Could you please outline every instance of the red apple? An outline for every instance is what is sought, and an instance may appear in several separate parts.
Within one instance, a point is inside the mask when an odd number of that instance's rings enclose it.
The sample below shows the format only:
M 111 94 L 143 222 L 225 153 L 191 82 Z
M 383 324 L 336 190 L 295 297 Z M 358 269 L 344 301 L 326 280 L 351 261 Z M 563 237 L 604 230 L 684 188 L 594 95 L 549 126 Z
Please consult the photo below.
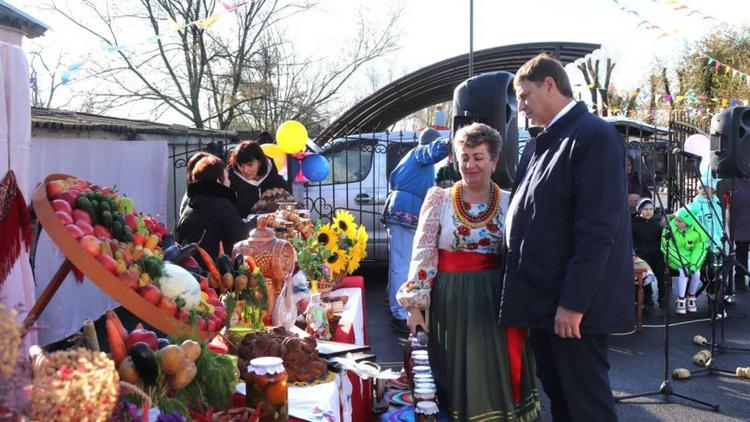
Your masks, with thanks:
M 158 348 L 158 340 L 157 336 L 155 332 L 143 329 L 137 329 L 132 331 L 131 331 L 126 340 L 126 347 L 130 350 L 135 343 L 142 342 L 148 345 L 151 350 L 156 351 Z
M 115 274 L 117 273 L 117 262 L 110 256 L 105 254 L 101 254 L 95 257 L 110 273 Z
M 72 236 L 77 240 L 78 240 L 85 235 L 84 234 L 78 226 L 74 224 L 67 224 L 65 227 L 71 236 Z
M 48 198 L 55 198 L 62 192 L 68 188 L 65 182 L 61 180 L 54 180 L 47 183 L 46 188 Z
M 138 289 L 138 293 L 148 301 L 154 305 L 158 305 L 162 297 L 160 290 L 154 285 L 148 284 Z
M 72 213 L 73 218 L 76 222 L 80 221 L 84 221 L 90 225 L 92 224 L 92 220 L 90 215 L 86 212 L 81 209 L 74 209 Z M 92 227 L 92 231 L 93 233 L 93 229 Z
M 176 302 L 173 299 L 166 296 L 162 296 L 158 305 L 158 307 L 164 311 L 167 314 L 171 316 L 175 315 L 177 308 Z
M 200 268 L 199 264 L 195 258 L 191 256 L 189 256 L 189 257 L 183 260 L 179 265 L 184 266 L 182 267 Z
M 101 252 L 101 247 L 100 242 L 97 238 L 92 235 L 85 235 L 79 239 L 79 244 L 89 253 L 93 256 L 98 256 Z
M 94 225 L 93 229 L 94 231 L 94 235 L 100 240 L 109 242 L 112 238 L 111 231 L 104 226 L 100 225 Z
M 215 290 L 211 288 L 206 289 L 206 293 L 209 299 L 217 299 L 218 297 L 218 296 Z
M 76 225 L 81 229 L 85 236 L 86 235 L 94 235 L 94 230 L 91 224 L 90 224 L 83 220 L 76 220 L 75 226 Z
M 176 316 L 180 321 L 184 322 L 188 322 L 189 320 L 189 314 L 186 310 L 182 309 L 179 309 L 176 314 Z
M 64 211 L 56 211 L 55 214 L 60 222 L 64 225 L 73 224 L 73 220 L 72 216 L 68 213 Z
M 133 290 L 138 290 L 139 284 L 139 276 L 135 273 L 131 271 L 127 270 L 118 274 L 118 278 L 126 285 Z
M 124 215 L 124 220 L 125 218 L 126 223 L 131 229 L 134 233 L 137 229 L 137 224 L 135 216 L 133 213 Z
M 55 211 L 63 211 L 69 214 L 72 214 L 72 208 L 70 204 L 64 200 L 60 199 L 54 199 L 52 202 L 52 206 Z
M 65 191 L 64 191 L 59 194 L 58 195 L 55 199 L 55 201 L 57 200 L 61 200 L 66 202 L 71 208 L 71 209 L 75 207 L 77 197 L 77 193 L 73 191 L 73 189 Z M 54 209 L 54 205 L 53 203 L 53 207 Z
M 208 279 L 204 277 L 203 276 L 200 280 L 199 284 L 201 291 L 207 291 L 209 287 Z
M 207 325 L 207 330 L 210 332 L 215 332 L 219 330 L 222 326 L 222 323 L 217 319 L 212 316 L 212 317 L 209 318 Z

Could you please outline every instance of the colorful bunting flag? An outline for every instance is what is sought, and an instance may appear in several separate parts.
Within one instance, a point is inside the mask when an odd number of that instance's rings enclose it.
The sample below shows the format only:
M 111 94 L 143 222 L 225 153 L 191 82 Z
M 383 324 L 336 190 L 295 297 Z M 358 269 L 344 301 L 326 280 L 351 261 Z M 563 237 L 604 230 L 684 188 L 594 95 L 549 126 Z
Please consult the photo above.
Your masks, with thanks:
M 222 5 L 224 9 L 223 11 L 203 19 L 198 20 L 181 25 L 169 18 L 167 20 L 169 30 L 165 33 L 151 36 L 140 42 L 134 45 L 136 50 L 139 50 L 146 45 L 156 43 L 164 37 L 177 32 L 189 26 L 194 25 L 199 28 L 205 30 L 215 24 L 223 15 L 235 12 L 242 7 L 250 3 L 249 2 L 231 3 L 223 0 Z M 88 58 L 80 62 L 69 66 L 61 75 L 61 80 L 63 84 L 67 84 L 78 70 L 88 62 Z M 126 45 L 116 45 L 107 44 L 101 48 L 106 53 L 119 53 L 128 48 Z

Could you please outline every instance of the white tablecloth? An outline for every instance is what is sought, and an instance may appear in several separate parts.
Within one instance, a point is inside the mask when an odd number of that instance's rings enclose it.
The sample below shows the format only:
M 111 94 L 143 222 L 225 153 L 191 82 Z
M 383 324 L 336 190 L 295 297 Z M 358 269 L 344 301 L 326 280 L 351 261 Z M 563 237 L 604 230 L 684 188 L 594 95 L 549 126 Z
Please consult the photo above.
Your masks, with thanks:
M 361 289 L 357 288 L 341 288 L 330 293 L 335 296 L 348 295 L 348 300 L 341 314 L 341 319 L 339 323 L 341 327 L 346 330 L 350 326 L 354 331 L 355 345 L 365 345 L 364 330 L 364 319 L 362 303 L 362 296 Z

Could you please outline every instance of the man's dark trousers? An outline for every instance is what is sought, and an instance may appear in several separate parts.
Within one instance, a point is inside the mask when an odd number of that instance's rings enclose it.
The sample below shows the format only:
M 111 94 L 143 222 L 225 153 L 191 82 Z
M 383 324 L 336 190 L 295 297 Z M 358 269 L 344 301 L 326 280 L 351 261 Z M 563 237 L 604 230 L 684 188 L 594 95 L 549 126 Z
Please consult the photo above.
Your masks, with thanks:
M 574 421 L 579 422 L 592 421 L 601 422 L 618 421 L 608 377 L 609 364 L 607 357 L 607 335 L 582 335 L 582 339 L 564 339 L 547 330 L 531 330 L 530 338 L 535 355 L 537 375 L 551 401 L 551 411 L 554 422 Z

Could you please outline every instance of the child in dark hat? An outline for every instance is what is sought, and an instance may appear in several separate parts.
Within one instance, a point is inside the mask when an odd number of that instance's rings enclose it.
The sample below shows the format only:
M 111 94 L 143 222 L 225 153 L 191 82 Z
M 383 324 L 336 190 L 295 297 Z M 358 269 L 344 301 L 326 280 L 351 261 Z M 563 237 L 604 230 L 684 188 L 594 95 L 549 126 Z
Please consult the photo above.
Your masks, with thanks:
M 665 286 L 664 281 L 664 276 L 665 262 L 660 248 L 662 233 L 662 218 L 654 216 L 655 210 L 653 201 L 649 198 L 641 198 L 637 203 L 635 208 L 636 212 L 632 217 L 631 223 L 632 227 L 633 243 L 636 255 L 645 261 L 651 267 L 658 282 L 658 302 L 660 307 L 663 307 Z M 653 295 L 653 288 L 651 284 L 643 286 L 644 292 L 644 304 L 650 306 L 654 306 Z

